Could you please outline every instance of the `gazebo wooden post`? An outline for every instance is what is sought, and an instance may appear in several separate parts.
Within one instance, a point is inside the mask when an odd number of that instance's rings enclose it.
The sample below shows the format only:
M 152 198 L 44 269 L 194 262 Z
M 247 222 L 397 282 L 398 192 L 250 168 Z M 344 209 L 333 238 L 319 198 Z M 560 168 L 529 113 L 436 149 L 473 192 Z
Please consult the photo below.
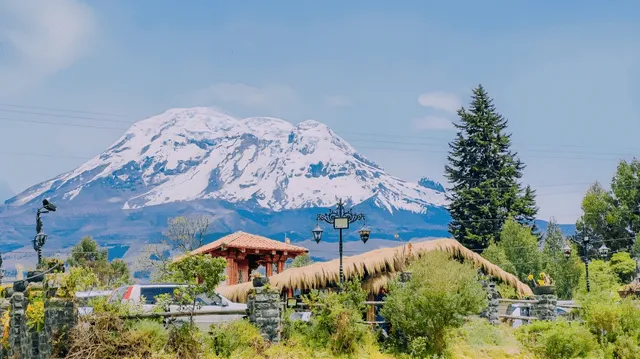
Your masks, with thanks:
M 265 265 L 266 275 L 267 277 L 271 277 L 273 274 L 273 260 L 270 258 L 266 260 Z

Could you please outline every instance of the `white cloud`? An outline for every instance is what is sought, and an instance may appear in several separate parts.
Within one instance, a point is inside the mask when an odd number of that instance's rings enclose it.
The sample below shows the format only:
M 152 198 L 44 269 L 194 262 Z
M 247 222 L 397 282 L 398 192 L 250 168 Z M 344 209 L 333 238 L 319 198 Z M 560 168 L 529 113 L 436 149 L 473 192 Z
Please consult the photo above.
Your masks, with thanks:
M 2 0 L 0 4 L 0 76 L 3 80 L 0 84 L 0 92 L 20 93 L 35 85 L 56 73 L 71 66 L 84 54 L 95 34 L 96 20 L 93 11 L 89 6 L 78 0 Z
M 455 128 L 452 122 L 446 118 L 442 117 L 434 116 L 428 116 L 416 119 L 412 121 L 412 124 L 415 129 L 422 130 L 432 129 L 433 130 L 449 130 Z
M 457 111 L 461 106 L 461 102 L 457 95 L 441 92 L 430 92 L 419 95 L 418 100 L 419 104 L 423 106 L 452 113 L 457 113 Z
M 268 85 L 261 87 L 257 87 L 241 83 L 232 83 L 220 82 L 212 85 L 197 92 L 196 99 L 199 102 L 204 102 L 208 104 L 218 104 L 222 103 L 233 104 L 256 108 L 279 109 L 295 104 L 298 100 L 297 94 L 289 87 L 282 85 Z
M 351 105 L 352 101 L 348 98 L 344 96 L 337 96 L 333 95 L 335 96 L 327 96 L 325 97 L 325 101 L 329 107 L 346 107 Z

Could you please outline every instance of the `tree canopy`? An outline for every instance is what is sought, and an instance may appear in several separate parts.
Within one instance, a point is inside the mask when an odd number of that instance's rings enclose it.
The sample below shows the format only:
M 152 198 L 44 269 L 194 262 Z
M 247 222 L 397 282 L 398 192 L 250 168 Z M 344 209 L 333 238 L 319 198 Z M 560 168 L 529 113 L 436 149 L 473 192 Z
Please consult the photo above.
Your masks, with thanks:
M 450 148 L 445 172 L 451 186 L 447 194 L 450 201 L 449 210 L 452 219 L 449 229 L 454 238 L 470 249 L 482 251 L 493 241 L 498 243 L 504 222 L 509 218 L 514 218 L 517 222 L 535 227 L 534 220 L 538 210 L 535 201 L 535 191 L 528 186 L 523 187 L 520 182 L 525 165 L 511 149 L 511 135 L 506 133 L 507 120 L 499 114 L 485 89 L 481 85 L 473 90 L 472 102 L 469 109 L 461 108 L 458 112 L 459 122 L 454 124 L 458 131 L 455 139 L 449 144 Z
M 591 237 L 596 245 L 604 243 L 613 251 L 621 250 L 632 251 L 635 239 L 640 233 L 640 161 L 635 159 L 629 162 L 623 160 L 619 164 L 611 182 L 611 190 L 607 190 L 598 182 L 594 183 L 587 192 L 582 202 L 583 213 L 576 223 L 578 235 Z

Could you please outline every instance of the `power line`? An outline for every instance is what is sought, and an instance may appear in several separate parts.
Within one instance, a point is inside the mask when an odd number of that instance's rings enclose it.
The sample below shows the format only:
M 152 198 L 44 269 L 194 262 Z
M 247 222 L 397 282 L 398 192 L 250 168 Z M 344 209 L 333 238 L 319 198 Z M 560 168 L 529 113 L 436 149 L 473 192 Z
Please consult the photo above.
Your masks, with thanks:
M 39 107 L 19 105 L 12 104 L 0 103 L 0 106 L 18 108 L 54 111 L 60 112 L 83 113 L 97 115 L 111 116 L 120 117 L 131 117 L 129 116 L 120 114 L 106 113 L 86 111 L 79 110 L 61 109 L 52 108 L 44 107 Z
M 7 122 L 25 123 L 44 124 L 60 126 L 67 127 L 92 128 L 94 129 L 109 130 L 125 131 L 128 129 L 120 128 L 109 127 L 89 125 L 75 124 L 57 122 L 47 121 L 32 120 L 22 119 L 15 119 L 0 117 L 0 121 Z
M 114 119 L 89 117 L 83 116 L 57 114 L 38 112 L 23 111 L 0 109 L 0 111 L 47 116 L 94 121 L 134 124 L 133 122 Z M 346 131 L 340 131 L 341 133 L 365 136 L 407 138 L 426 140 L 446 141 L 445 139 L 433 137 L 384 134 L 380 134 Z M 122 128 L 118 128 L 71 124 L 56 122 L 47 122 L 31 120 L 23 120 L 2 118 L 1 120 L 19 122 L 25 122 L 49 124 L 64 126 L 68 126 L 115 130 L 121 130 L 125 131 L 128 129 Z M 411 143 L 395 141 L 358 139 L 344 139 L 348 141 L 364 141 L 378 143 L 392 143 L 410 145 L 439 146 L 438 144 L 426 143 Z M 85 111 L 67 110 L 51 109 L 49 110 L 78 113 L 86 113 L 100 115 L 124 117 L 134 117 L 130 116 L 111 114 Z M 562 144 L 558 145 L 535 145 L 539 147 L 562 147 L 585 148 L 592 148 L 592 145 L 575 145 Z M 47 109 L 40 107 L 33 107 L 4 104 L 0 104 L 0 106 L 7 106 L 30 109 Z M 583 152 L 583 154 L 629 155 L 635 155 L 633 154 L 607 153 L 589 152 Z M 527 150 L 531 152 L 546 152 L 539 150 Z M 446 146 L 446 143 L 441 144 Z

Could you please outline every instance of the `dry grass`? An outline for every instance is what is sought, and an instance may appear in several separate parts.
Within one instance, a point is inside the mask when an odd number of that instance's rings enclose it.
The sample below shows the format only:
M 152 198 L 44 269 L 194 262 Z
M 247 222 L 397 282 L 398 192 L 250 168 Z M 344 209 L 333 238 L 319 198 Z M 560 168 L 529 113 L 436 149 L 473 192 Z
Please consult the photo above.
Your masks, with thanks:
M 405 245 L 393 248 L 384 248 L 378 249 L 358 255 L 343 258 L 343 263 L 345 278 L 363 277 L 368 278 L 363 284 L 364 288 L 375 294 L 385 287 L 388 281 L 404 270 L 409 262 L 431 251 L 441 251 L 447 253 L 453 258 L 458 258 L 471 263 L 485 273 L 494 277 L 516 289 L 517 293 L 522 296 L 533 296 L 531 289 L 525 284 L 519 281 L 515 275 L 509 273 L 452 239 L 438 239 L 435 240 Z M 288 269 L 279 274 L 270 277 L 271 286 L 282 289 L 287 288 L 307 290 L 324 288 L 339 281 L 339 259 L 331 261 L 316 263 L 304 267 Z M 218 291 L 232 301 L 245 302 L 249 292 L 253 287 L 251 281 L 241 284 L 219 287 Z

